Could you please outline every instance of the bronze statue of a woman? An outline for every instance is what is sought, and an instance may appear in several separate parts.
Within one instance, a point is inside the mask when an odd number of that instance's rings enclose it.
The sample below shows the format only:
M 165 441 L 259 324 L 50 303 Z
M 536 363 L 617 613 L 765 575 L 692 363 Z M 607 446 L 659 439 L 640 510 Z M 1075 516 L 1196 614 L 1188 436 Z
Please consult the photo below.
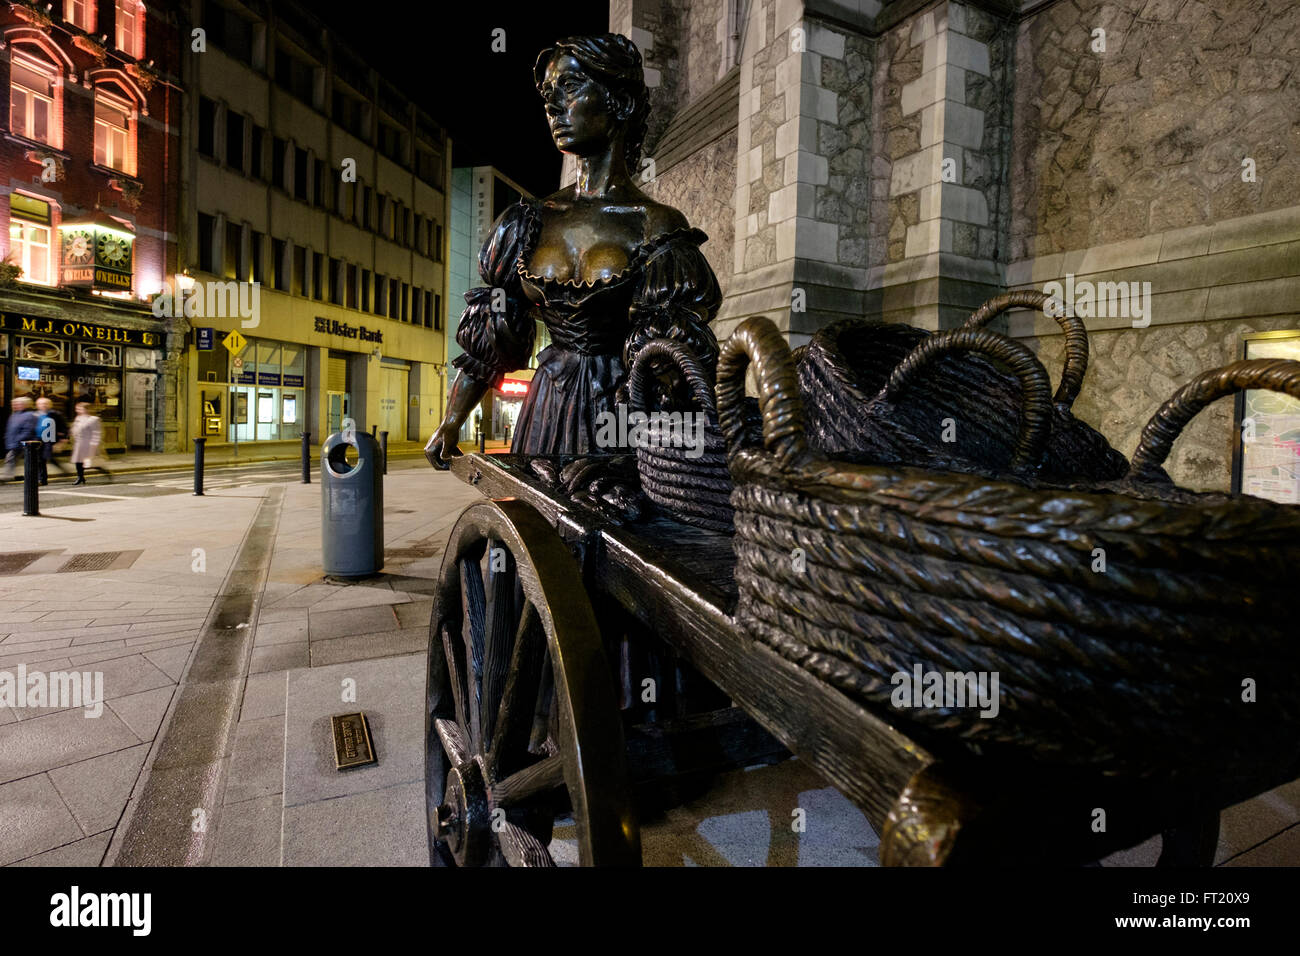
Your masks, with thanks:
M 535 318 L 545 322 L 553 343 L 539 355 L 539 365 L 518 417 L 511 452 L 530 455 L 596 455 L 627 450 L 597 447 L 600 413 L 616 410 L 616 393 L 635 354 L 646 341 L 664 336 L 686 343 L 709 370 L 715 366 L 719 346 L 709 325 L 722 299 L 716 279 L 699 247 L 708 238 L 675 209 L 656 202 L 639 190 L 630 172 L 638 169 L 649 107 L 640 54 L 633 43 L 619 34 L 565 39 L 540 54 L 534 72 L 556 147 L 579 158 L 578 181 L 540 201 L 522 200 L 502 213 L 480 254 L 480 274 L 485 286 L 470 290 L 456 337 L 464 352 L 452 362 L 460 371 L 450 391 L 446 416 L 424 450 L 430 462 L 441 468 L 457 451 L 459 427 L 488 389 L 499 385 L 504 375 L 527 365 L 534 344 Z

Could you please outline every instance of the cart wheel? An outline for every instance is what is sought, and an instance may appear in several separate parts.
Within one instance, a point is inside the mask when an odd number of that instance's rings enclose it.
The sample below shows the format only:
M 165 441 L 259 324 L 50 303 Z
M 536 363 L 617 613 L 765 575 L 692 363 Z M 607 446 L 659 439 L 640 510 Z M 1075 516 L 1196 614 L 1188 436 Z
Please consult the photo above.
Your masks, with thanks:
M 470 505 L 456 522 L 445 552 L 432 616 L 428 657 L 426 728 L 426 788 L 431 859 L 434 864 L 554 866 L 547 847 L 556 815 L 572 810 L 582 865 L 640 865 L 640 839 L 629 796 L 621 720 L 597 624 L 575 559 L 558 535 L 533 508 L 513 498 Z

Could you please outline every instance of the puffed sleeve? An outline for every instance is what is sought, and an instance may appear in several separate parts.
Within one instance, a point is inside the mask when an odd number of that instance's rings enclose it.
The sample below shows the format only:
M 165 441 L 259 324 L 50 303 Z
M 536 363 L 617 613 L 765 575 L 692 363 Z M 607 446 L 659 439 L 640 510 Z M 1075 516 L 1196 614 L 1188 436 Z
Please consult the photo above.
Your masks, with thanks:
M 456 340 L 463 350 L 451 363 L 462 372 L 491 387 L 498 387 L 505 374 L 527 366 L 533 347 L 535 327 L 529 304 L 522 291 L 516 268 L 517 258 L 530 241 L 530 234 L 536 224 L 536 212 L 524 201 L 508 208 L 497 221 L 479 256 L 479 272 L 484 285 L 465 292 L 467 304 L 459 323 Z
M 624 362 L 629 368 L 636 354 L 646 342 L 656 338 L 674 339 L 687 345 L 711 374 L 715 368 L 720 348 L 709 324 L 721 305 L 722 295 L 715 275 L 699 247 L 708 238 L 700 229 L 686 228 L 668 233 L 651 243 L 644 266 L 642 283 L 635 296 L 631 310 L 632 332 L 624 346 Z

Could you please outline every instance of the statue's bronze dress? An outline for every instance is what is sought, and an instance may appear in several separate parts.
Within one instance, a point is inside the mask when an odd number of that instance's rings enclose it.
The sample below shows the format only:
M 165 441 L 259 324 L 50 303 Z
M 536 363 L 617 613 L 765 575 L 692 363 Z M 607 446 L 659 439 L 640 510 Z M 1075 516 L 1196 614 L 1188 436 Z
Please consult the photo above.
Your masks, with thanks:
M 518 417 L 511 452 L 530 455 L 595 454 L 620 450 L 597 447 L 595 437 L 601 412 L 616 412 L 615 392 L 625 378 L 627 365 L 644 342 L 662 336 L 687 343 L 710 370 L 715 366 L 718 346 L 709 324 L 722 300 L 717 281 L 699 246 L 708 239 L 700 229 L 683 228 L 642 239 L 626 268 L 603 280 L 551 279 L 530 274 L 527 267 L 541 229 L 541 200 L 522 200 L 503 213 L 480 253 L 480 274 L 485 286 L 469 290 L 456 338 L 464 352 L 452 362 L 464 374 L 495 388 L 509 372 L 526 367 L 533 347 L 536 319 L 545 323 L 553 343 L 538 356 L 538 367 Z

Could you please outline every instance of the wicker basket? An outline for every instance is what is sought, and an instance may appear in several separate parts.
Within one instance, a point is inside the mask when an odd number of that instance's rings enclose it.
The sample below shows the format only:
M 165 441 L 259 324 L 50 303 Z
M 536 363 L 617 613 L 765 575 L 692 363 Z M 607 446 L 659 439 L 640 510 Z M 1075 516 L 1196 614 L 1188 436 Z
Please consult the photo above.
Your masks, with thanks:
M 1300 767 L 1300 646 L 1295 639 L 1293 579 L 1300 562 L 1300 508 L 1249 497 L 1194 493 L 1142 480 L 1156 475 L 1178 430 L 1206 403 L 1237 389 L 1272 388 L 1300 397 L 1300 362 L 1241 362 L 1201 377 L 1165 403 L 1144 431 L 1129 482 L 1065 489 L 1012 478 L 837 461 L 811 451 L 805 440 L 802 408 L 789 351 L 770 321 L 751 318 L 727 340 L 719 363 L 718 406 L 734 481 L 739 626 L 857 699 L 917 731 L 986 754 L 1138 777 L 1263 780 Z M 919 668 L 924 672 L 999 674 L 999 713 L 986 719 L 974 707 L 895 707 L 896 678 Z M 764 431 L 761 446 L 741 428 L 737 412 L 750 362 L 758 379 Z M 1257 681 L 1256 702 L 1243 702 L 1243 681 Z M 1021 442 L 1042 422 L 1023 422 Z
M 930 334 L 917 328 L 866 320 L 843 320 L 817 332 L 796 368 L 804 400 L 810 407 L 809 440 L 816 449 L 830 454 L 872 447 L 874 422 L 862 419 L 860 409 L 880 392 L 893 369 Z M 1001 469 L 1009 464 L 1019 426 L 1020 393 L 1016 380 L 977 355 L 945 356 L 916 392 L 912 403 L 930 410 L 935 420 L 950 418 L 956 423 L 954 453 L 960 458 L 977 461 L 990 468 Z M 1087 369 L 1088 337 L 1080 319 L 1055 309 L 1051 314 L 1066 333 L 1066 360 L 1054 398 L 1042 475 L 1056 481 L 1121 479 L 1129 464 L 1098 432 L 1074 418 L 1070 410 Z M 997 296 L 982 305 L 962 327 L 976 330 L 1011 308 L 1043 308 L 1054 300 L 1042 292 L 1022 291 Z
M 652 502 L 683 522 L 710 530 L 732 533 L 731 480 L 727 466 L 726 449 L 717 425 L 716 406 L 711 382 L 689 348 L 673 340 L 657 339 L 648 342 L 639 350 L 630 370 L 627 383 L 628 405 L 633 412 L 654 413 L 649 395 L 655 365 L 665 361 L 683 375 L 699 407 L 690 411 L 707 415 L 702 454 L 688 449 L 682 426 L 662 418 L 651 417 L 636 448 L 637 466 L 643 491 Z

